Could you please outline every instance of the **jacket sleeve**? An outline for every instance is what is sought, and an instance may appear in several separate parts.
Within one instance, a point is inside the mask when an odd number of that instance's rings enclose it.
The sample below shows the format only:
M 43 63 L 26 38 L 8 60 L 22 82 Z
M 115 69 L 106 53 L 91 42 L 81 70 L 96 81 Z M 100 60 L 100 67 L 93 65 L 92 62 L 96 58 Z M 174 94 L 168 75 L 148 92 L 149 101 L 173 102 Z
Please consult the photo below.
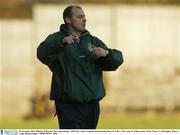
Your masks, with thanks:
M 108 50 L 109 54 L 105 57 L 101 57 L 99 58 L 95 61 L 97 66 L 102 70 L 107 71 L 115 71 L 123 62 L 123 56 L 121 51 L 114 49 L 108 48 L 102 41 L 97 38 L 95 38 L 96 42 L 95 40 L 96 43 L 95 44 L 100 47 L 104 49 Z
M 37 57 L 42 63 L 46 65 L 51 69 L 55 66 L 57 58 L 59 52 L 62 51 L 62 47 L 61 43 L 62 37 L 57 36 L 57 35 L 52 34 L 50 35 L 42 42 L 40 44 L 37 49 Z

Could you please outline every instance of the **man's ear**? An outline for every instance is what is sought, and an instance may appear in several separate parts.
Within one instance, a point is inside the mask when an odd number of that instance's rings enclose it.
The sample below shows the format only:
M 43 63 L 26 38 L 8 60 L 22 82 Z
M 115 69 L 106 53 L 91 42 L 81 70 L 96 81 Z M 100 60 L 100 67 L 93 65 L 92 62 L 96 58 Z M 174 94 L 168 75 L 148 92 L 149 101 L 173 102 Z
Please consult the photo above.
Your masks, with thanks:
M 66 23 L 69 23 L 67 24 L 71 23 L 71 19 L 68 17 L 65 18 Z

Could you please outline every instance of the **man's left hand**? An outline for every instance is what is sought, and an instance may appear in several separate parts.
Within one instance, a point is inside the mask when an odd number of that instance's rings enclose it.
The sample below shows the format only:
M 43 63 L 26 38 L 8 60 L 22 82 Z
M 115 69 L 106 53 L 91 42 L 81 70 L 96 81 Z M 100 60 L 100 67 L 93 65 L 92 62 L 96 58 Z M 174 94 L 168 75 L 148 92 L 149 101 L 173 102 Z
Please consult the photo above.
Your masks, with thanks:
M 92 50 L 92 56 L 94 56 L 96 58 L 102 57 L 106 57 L 108 53 L 107 52 L 106 50 L 100 47 L 94 47 Z

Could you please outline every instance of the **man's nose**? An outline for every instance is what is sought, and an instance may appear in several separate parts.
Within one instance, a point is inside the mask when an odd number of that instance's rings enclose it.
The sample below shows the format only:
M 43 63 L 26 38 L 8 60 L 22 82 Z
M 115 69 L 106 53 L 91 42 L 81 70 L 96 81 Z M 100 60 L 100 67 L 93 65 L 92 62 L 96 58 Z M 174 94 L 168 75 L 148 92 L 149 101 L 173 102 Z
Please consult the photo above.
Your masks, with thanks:
M 86 18 L 83 18 L 83 22 L 86 22 Z

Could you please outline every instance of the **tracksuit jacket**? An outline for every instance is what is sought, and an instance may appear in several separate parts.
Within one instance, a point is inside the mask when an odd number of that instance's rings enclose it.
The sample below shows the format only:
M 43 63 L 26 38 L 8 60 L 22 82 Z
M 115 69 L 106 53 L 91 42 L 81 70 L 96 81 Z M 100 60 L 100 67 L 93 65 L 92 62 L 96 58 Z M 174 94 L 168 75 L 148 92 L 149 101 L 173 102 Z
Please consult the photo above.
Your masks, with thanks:
M 55 33 L 51 34 L 38 46 L 37 51 L 37 57 L 41 62 L 49 67 L 52 72 L 52 77 L 50 99 L 53 100 L 60 100 L 72 102 L 83 103 L 87 103 L 101 100 L 105 95 L 105 88 L 104 88 L 102 72 L 105 71 L 113 71 L 117 69 L 123 62 L 123 57 L 121 52 L 117 50 L 108 48 L 101 40 L 94 36 L 93 36 L 86 30 L 83 32 L 81 34 L 78 41 L 72 44 L 66 45 L 62 43 L 63 38 L 71 34 L 66 27 L 65 24 L 62 24 L 59 31 Z M 93 46 L 100 47 L 104 49 L 108 50 L 109 54 L 105 57 L 101 57 L 96 59 L 92 56 L 90 50 Z

